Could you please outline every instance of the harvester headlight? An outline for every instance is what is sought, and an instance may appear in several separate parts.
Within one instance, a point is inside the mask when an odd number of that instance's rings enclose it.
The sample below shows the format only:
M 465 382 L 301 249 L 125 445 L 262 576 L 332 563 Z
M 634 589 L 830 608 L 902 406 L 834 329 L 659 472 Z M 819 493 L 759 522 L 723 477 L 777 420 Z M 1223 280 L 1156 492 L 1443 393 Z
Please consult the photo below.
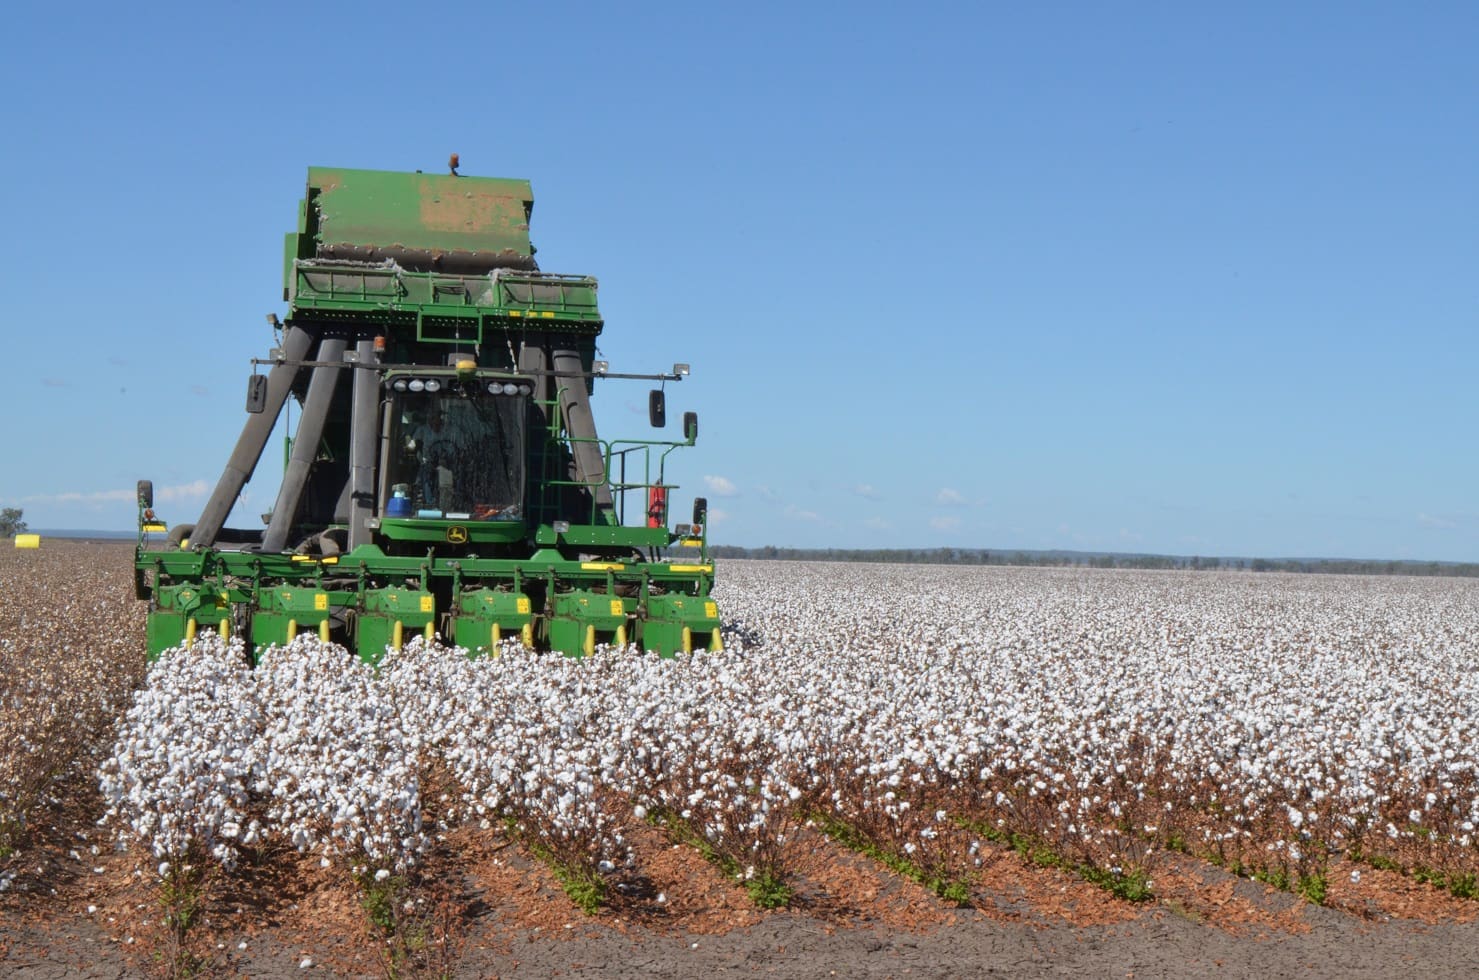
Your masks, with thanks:
M 609 362 L 605 360 L 595 360 L 593 363 L 593 373 L 597 375 L 605 375 L 609 370 Z
M 522 384 L 518 386 L 518 394 L 527 396 L 532 394 L 532 387 L 526 384 Z
M 408 386 L 406 379 L 400 378 L 402 379 L 397 379 L 392 383 L 392 387 L 394 390 L 403 392 L 407 390 Z
M 675 363 L 673 367 L 673 374 L 678 377 L 684 377 L 690 375 L 690 365 L 686 363 Z
M 427 379 L 425 382 L 425 391 L 433 393 L 439 391 L 442 387 L 442 383 L 436 379 Z
M 426 385 L 422 379 L 417 378 L 410 380 L 408 387 L 411 392 L 420 392 L 424 390 Z
M 502 392 L 506 395 L 514 395 L 518 393 L 518 386 L 512 383 L 504 383 L 502 386 Z
M 502 390 L 501 383 L 496 382 L 492 382 L 487 385 L 487 391 L 491 394 L 500 394 Z

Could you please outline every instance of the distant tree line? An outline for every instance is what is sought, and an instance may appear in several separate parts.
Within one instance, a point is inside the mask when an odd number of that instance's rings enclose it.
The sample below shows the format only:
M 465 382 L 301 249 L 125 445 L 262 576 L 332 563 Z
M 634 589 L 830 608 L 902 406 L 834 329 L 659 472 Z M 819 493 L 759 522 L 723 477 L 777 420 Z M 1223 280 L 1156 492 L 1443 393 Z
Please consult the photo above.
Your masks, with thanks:
M 1337 559 L 1283 559 L 1157 555 L 1143 554 L 943 548 L 927 549 L 832 549 L 780 548 L 770 545 L 755 548 L 721 545 L 710 548 L 716 558 L 921 564 L 1030 566 L 1209 571 L 1228 570 L 1299 573 L 1479 577 L 1479 563 Z

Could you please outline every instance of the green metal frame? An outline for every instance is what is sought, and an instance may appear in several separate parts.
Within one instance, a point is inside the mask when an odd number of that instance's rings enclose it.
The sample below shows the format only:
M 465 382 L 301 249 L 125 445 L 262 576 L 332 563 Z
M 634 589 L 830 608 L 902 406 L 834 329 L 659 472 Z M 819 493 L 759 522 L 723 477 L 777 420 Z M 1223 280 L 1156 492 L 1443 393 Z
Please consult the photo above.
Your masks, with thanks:
M 153 656 L 204 629 L 241 629 L 241 612 L 250 613 L 252 648 L 287 642 L 298 633 L 318 630 L 327 621 L 332 635 L 352 647 L 365 662 L 378 663 L 387 646 L 433 627 L 433 631 L 471 649 L 491 649 L 491 627 L 497 624 L 508 638 L 520 638 L 576 656 L 590 649 L 593 630 L 595 643 L 632 642 L 667 656 L 683 650 L 718 648 L 718 616 L 711 597 L 714 564 L 701 556 L 692 562 L 619 562 L 566 560 L 554 546 L 570 543 L 569 533 L 540 527 L 535 537 L 551 543 L 528 558 L 511 559 L 388 555 L 372 544 L 331 559 L 306 560 L 299 556 L 213 550 L 154 549 L 143 540 L 136 561 L 139 598 L 150 599 L 148 648 Z M 523 586 L 532 580 L 545 584 L 548 598 L 542 610 L 530 607 Z M 367 584 L 379 578 L 407 582 L 404 588 L 376 588 Z M 664 529 L 627 528 L 631 531 L 672 538 Z M 450 605 L 437 598 L 452 595 Z

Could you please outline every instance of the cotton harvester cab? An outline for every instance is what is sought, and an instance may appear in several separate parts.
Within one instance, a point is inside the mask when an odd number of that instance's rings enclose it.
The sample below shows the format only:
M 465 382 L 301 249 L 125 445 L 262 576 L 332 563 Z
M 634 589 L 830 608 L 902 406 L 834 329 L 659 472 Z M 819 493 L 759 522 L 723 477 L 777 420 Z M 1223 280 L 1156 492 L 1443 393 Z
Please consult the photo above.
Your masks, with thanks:
M 697 417 L 686 412 L 680 439 L 602 440 L 597 433 L 590 402 L 598 377 L 657 381 L 648 399 L 652 426 L 665 426 L 664 384 L 687 375 L 686 364 L 654 375 L 613 374 L 594 355 L 602 324 L 595 278 L 541 272 L 527 233 L 533 193 L 524 180 L 311 168 L 295 231 L 285 240 L 284 321 L 269 315 L 278 343 L 248 380 L 246 421 L 221 477 L 196 523 L 175 526 L 161 542 L 150 482 L 139 484 L 140 537 L 135 574 L 137 595 L 149 602 L 147 646 L 151 658 L 207 629 L 247 637 L 249 650 L 286 642 L 304 630 L 344 644 L 370 663 L 418 633 L 486 652 L 506 639 L 575 656 L 601 643 L 632 644 L 664 654 L 720 646 L 703 500 L 695 499 L 691 522 L 669 527 L 667 457 L 697 439 Z M 224 527 L 286 407 L 300 405 L 276 501 L 258 529 Z

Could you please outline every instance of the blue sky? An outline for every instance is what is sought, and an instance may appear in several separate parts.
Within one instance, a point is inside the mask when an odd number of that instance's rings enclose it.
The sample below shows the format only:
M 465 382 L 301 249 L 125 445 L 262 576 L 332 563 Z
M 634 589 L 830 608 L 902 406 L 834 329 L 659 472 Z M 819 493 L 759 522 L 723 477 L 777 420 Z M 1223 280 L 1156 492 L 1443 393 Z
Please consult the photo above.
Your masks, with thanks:
M 1479 254 L 1477 10 L 1470 4 L 748 4 L 718 12 L 693 5 L 257 4 L 247 7 L 26 5 L 6 16 L 1 190 L 8 378 L 0 402 L 12 425 L 0 474 L 0 505 L 22 507 L 32 527 L 130 528 L 134 480 L 153 478 L 167 520 L 193 521 L 238 435 L 248 363 L 271 345 L 263 315 L 280 312 L 281 246 L 310 165 L 435 170 L 458 151 L 466 174 L 530 178 L 536 193 L 533 234 L 545 270 L 597 274 L 608 327 L 600 346 L 615 371 L 650 371 L 688 360 L 694 375 L 669 391 L 669 414 L 701 413 L 701 444 L 678 460 L 676 506 L 706 492 L 716 541 L 756 546 L 1071 548 L 1183 553 L 1479 560 L 1479 465 L 1472 450 Z M 645 435 L 643 387 L 609 382 L 596 391 L 602 436 Z M 265 460 L 240 511 L 270 510 L 276 466 Z

